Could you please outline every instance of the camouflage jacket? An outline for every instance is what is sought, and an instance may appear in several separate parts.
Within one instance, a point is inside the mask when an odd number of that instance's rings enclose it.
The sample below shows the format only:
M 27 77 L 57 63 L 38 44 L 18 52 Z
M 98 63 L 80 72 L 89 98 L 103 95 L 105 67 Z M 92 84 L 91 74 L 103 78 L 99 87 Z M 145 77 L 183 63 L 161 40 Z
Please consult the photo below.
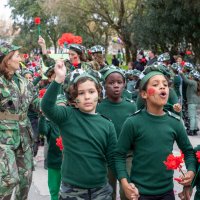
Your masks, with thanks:
M 30 105 L 36 108 L 39 108 L 39 101 L 37 97 L 34 93 L 34 89 L 33 85 L 20 75 L 16 73 L 19 81 L 20 90 L 14 80 L 8 81 L 4 76 L 0 76 L 0 112 L 6 112 L 9 114 L 15 114 L 23 116 L 20 120 L 6 119 L 0 121 L 0 145 L 9 145 L 13 149 L 17 149 L 21 142 L 21 145 L 24 151 L 32 144 L 32 131 L 31 124 L 27 116 L 27 112 Z

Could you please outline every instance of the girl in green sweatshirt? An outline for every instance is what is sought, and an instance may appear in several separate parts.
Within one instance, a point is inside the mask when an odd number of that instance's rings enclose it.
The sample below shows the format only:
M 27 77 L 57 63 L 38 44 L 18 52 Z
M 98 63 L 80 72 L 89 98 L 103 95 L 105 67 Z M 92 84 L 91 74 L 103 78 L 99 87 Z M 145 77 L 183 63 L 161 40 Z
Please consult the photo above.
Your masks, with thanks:
M 98 100 L 99 100 L 101 90 L 99 82 L 92 75 L 85 73 L 76 77 L 73 82 L 70 88 L 70 99 L 75 103 L 75 107 L 63 107 L 55 105 L 57 94 L 65 78 L 66 68 L 63 61 L 57 61 L 55 68 L 56 77 L 49 87 L 42 100 L 41 106 L 43 111 L 47 118 L 56 123 L 60 130 L 64 148 L 63 151 L 63 160 L 61 168 L 61 174 L 62 180 L 60 192 L 60 200 L 75 199 L 87 199 L 110 200 L 112 199 L 112 189 L 107 180 L 107 166 L 111 168 L 114 172 L 114 151 L 116 147 L 116 134 L 114 126 L 109 120 L 95 112 Z
M 154 70 L 144 75 L 140 83 L 140 93 L 142 97 L 146 102 L 146 108 L 137 112 L 127 119 L 124 124 L 119 138 L 116 150 L 116 169 L 118 178 L 122 185 L 122 187 L 128 199 L 151 200 L 149 199 L 164 200 L 175 200 L 173 189 L 173 171 L 167 169 L 163 162 L 172 151 L 175 140 L 185 156 L 185 161 L 188 172 L 186 172 L 184 177 L 181 177 L 180 185 L 189 185 L 192 181 L 196 169 L 195 166 L 195 158 L 193 149 L 188 138 L 184 127 L 179 117 L 168 111 L 164 111 L 163 108 L 167 102 L 169 94 L 169 88 L 167 80 L 161 71 L 159 71 L 159 65 Z M 125 162 L 127 152 L 132 149 L 133 151 L 133 156 L 132 167 L 130 176 L 127 174 Z

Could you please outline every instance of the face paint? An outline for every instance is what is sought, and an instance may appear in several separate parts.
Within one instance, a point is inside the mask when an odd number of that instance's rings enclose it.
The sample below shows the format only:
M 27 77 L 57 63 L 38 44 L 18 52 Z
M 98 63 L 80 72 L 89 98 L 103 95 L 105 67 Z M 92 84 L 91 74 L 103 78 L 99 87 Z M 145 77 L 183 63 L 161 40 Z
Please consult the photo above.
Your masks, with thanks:
M 147 94 L 150 96 L 153 96 L 155 93 L 155 89 L 154 88 L 150 88 L 147 90 Z
M 98 102 L 98 98 L 97 96 L 94 100 L 94 102 Z
M 77 103 L 80 103 L 80 100 L 79 99 L 75 99 L 76 104 Z

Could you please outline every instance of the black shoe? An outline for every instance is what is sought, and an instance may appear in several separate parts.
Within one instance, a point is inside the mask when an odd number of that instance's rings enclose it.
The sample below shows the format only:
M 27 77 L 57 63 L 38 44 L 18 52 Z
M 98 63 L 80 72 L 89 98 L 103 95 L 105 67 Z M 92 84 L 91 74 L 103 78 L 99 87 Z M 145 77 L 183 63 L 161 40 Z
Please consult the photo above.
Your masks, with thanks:
M 186 133 L 190 136 L 194 136 L 194 131 L 192 130 L 190 130 Z
M 198 135 L 197 132 L 199 131 L 195 130 L 193 131 L 194 135 Z

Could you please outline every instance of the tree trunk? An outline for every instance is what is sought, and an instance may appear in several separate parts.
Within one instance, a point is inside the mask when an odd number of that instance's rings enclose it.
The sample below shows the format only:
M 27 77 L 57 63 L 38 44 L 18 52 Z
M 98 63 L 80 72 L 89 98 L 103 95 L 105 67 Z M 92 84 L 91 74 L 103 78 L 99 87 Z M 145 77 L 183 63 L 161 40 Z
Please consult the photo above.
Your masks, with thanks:
M 126 64 L 127 66 L 128 62 L 132 61 L 131 60 L 130 51 L 130 46 L 128 44 L 124 44 L 125 48 L 125 52 Z

